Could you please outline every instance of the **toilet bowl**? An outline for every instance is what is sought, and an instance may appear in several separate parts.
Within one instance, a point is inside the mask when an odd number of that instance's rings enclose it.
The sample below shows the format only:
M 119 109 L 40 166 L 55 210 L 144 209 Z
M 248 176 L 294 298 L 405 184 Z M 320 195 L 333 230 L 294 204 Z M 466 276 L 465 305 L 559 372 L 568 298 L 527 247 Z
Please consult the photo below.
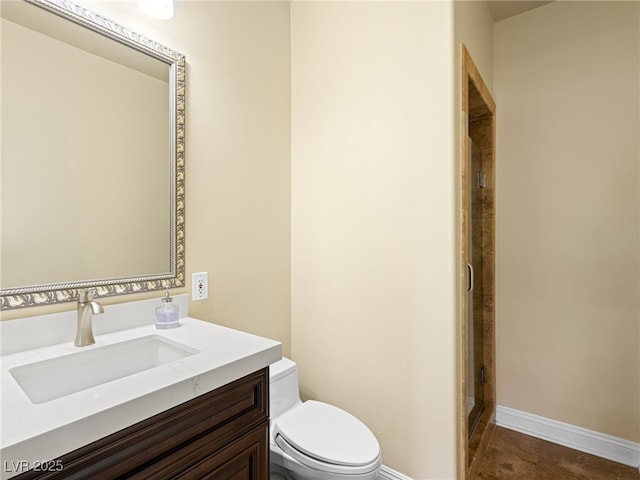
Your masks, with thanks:
M 285 478 L 291 480 L 376 480 L 381 464 L 382 456 L 377 440 L 371 431 L 358 419 L 340 408 L 321 402 L 300 400 L 297 367 L 293 361 L 284 358 L 270 366 L 270 414 L 271 418 L 270 445 L 272 478 Z

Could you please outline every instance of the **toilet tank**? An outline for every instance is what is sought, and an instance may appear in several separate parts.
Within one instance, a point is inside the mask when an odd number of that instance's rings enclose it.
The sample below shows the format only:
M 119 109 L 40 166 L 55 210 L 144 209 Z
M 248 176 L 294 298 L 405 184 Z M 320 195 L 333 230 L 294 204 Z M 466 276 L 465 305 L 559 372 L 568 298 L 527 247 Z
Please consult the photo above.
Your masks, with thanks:
M 269 366 L 270 388 L 270 415 L 272 419 L 280 415 L 295 405 L 301 402 L 299 395 L 299 386 L 297 368 L 296 364 L 292 360 L 283 357 L 280 361 L 274 363 Z

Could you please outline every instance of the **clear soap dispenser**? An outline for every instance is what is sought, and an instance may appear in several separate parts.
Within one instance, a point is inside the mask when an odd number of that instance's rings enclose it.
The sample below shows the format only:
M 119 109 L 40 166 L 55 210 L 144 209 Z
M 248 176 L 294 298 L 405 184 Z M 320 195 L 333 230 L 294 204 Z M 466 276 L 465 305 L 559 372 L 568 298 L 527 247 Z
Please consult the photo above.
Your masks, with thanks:
M 155 308 L 156 322 L 156 328 L 163 329 L 175 328 L 179 326 L 179 307 L 172 303 L 172 298 L 167 290 L 164 297 L 162 299 L 162 304 Z

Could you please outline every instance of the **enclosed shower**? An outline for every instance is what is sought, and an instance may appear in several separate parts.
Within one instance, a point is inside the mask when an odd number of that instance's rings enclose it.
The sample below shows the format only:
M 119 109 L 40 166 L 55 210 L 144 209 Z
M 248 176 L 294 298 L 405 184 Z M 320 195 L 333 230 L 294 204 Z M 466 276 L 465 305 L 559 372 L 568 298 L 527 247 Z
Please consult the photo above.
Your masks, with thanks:
M 484 364 L 483 313 L 483 282 L 481 277 L 483 270 L 483 204 L 482 191 L 486 186 L 486 175 L 482 170 L 482 153 L 480 147 L 469 137 L 468 162 L 468 170 L 470 174 L 468 178 L 469 203 L 468 208 L 469 213 L 468 258 L 468 305 L 467 338 L 468 343 L 467 392 L 468 437 L 471 437 L 477 426 L 484 409 L 484 390 L 483 386 L 486 382 L 486 372 Z

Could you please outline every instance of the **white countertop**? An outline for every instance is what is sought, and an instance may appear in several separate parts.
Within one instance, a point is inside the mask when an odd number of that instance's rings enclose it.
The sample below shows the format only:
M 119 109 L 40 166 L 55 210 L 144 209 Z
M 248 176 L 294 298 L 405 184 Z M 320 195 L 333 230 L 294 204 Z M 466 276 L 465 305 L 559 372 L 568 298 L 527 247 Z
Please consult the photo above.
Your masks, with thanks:
M 21 461 L 28 465 L 52 459 L 101 438 L 265 367 L 281 358 L 282 350 L 279 342 L 188 317 L 180 319 L 181 327 L 161 331 L 153 325 L 146 325 L 96 336 L 96 345 L 81 348 L 82 351 L 149 335 L 158 335 L 201 351 L 182 359 L 40 404 L 32 403 L 9 372 L 10 368 L 79 351 L 71 341 L 7 355 L 0 357 L 2 375 L 1 382 L 1 458 L 3 467 L 0 478 L 9 478 L 21 472 L 10 472 L 8 467 Z

